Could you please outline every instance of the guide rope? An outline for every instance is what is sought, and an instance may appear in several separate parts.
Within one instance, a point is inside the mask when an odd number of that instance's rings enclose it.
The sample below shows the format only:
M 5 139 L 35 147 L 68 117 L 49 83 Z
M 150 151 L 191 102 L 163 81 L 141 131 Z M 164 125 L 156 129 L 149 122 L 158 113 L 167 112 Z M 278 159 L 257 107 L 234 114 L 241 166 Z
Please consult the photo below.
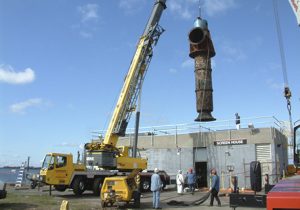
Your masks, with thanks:
M 273 6 L 275 21 L 277 33 L 278 40 L 280 53 L 282 69 L 282 71 L 284 82 L 284 97 L 286 98 L 288 114 L 289 114 L 289 121 L 290 125 L 291 139 L 293 139 L 293 132 L 292 113 L 291 101 L 290 99 L 292 95 L 289 87 L 287 73 L 286 62 L 284 48 L 283 44 L 281 28 L 279 18 L 278 6 L 278 2 L 277 0 L 273 0 Z
M 283 76 L 284 82 L 284 97 L 286 98 L 287 102 L 287 108 L 289 113 L 290 119 L 291 121 L 291 104 L 290 99 L 292 95 L 289 87 L 287 73 L 286 62 L 284 49 L 282 37 L 281 28 L 279 19 L 278 6 L 278 2 L 277 0 L 273 0 L 273 4 L 274 14 L 276 26 L 278 40 L 280 53 L 282 69 Z

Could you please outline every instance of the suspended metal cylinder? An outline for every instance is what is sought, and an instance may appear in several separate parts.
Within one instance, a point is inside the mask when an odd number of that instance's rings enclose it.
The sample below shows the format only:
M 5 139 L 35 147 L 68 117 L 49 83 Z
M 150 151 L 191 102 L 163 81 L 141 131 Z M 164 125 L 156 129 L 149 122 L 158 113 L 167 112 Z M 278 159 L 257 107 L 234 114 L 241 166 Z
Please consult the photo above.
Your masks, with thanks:
M 212 78 L 211 57 L 215 56 L 215 51 L 213 45 L 207 25 L 207 21 L 200 18 L 197 18 L 194 24 L 195 27 L 190 31 L 189 36 L 190 48 L 190 52 L 189 56 L 194 59 L 195 66 L 194 70 L 195 76 L 195 83 L 196 103 L 196 107 L 199 114 L 195 120 L 196 121 L 214 121 L 215 119 L 211 113 L 213 110 L 213 95 Z

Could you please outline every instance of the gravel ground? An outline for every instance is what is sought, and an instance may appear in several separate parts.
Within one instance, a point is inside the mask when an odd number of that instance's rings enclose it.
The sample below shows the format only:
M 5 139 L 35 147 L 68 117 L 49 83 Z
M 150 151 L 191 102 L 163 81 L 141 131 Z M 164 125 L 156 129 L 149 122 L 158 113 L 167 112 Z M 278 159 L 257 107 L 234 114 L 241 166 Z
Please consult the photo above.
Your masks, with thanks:
M 6 199 L 0 200 L 0 210 L 21 210 L 25 209 L 36 210 L 58 210 L 63 200 L 69 201 L 70 209 L 73 210 L 96 210 L 101 209 L 100 204 L 100 198 L 88 192 L 84 193 L 80 198 L 75 196 L 71 190 L 63 192 L 52 191 L 52 196 L 49 196 L 49 187 L 44 186 L 40 190 L 34 189 L 34 190 L 27 188 L 16 190 L 12 187 L 7 187 L 8 194 Z M 218 210 L 222 209 L 226 210 L 233 209 L 229 207 L 229 197 L 225 196 L 221 196 L 220 199 L 223 207 L 209 207 L 209 200 L 198 206 L 171 206 L 166 203 L 172 200 L 182 201 L 188 204 L 202 197 L 207 192 L 195 192 L 194 195 L 187 193 L 183 195 L 177 195 L 175 188 L 171 186 L 172 187 L 161 193 L 161 207 L 164 209 L 201 209 Z M 147 193 L 143 193 L 141 200 L 141 209 L 152 209 L 152 193 L 151 192 Z M 119 209 L 132 209 L 130 206 L 125 207 L 120 205 Z M 248 210 L 252 208 L 238 208 L 238 210 Z M 107 209 L 118 209 L 117 207 L 104 208 Z

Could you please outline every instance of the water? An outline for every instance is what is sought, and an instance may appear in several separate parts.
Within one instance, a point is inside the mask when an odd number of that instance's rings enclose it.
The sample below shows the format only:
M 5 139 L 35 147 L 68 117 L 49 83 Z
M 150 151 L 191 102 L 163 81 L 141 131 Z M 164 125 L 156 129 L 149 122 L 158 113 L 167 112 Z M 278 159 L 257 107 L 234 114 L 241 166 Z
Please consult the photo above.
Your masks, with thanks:
M 7 183 L 15 183 L 20 169 L 18 168 L 0 168 L 0 180 Z M 29 169 L 29 171 L 27 172 L 25 169 L 24 174 L 26 173 L 31 173 L 38 174 L 40 170 L 41 169 Z

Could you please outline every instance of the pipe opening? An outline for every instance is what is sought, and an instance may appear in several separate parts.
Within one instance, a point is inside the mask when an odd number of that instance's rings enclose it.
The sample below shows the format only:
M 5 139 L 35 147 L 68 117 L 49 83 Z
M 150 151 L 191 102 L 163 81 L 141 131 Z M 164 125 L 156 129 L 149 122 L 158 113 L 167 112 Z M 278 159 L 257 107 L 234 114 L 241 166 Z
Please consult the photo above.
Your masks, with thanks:
M 204 38 L 204 33 L 202 29 L 198 27 L 193 29 L 192 30 L 189 34 L 189 39 L 191 43 L 194 43 L 198 44 L 202 42 Z

